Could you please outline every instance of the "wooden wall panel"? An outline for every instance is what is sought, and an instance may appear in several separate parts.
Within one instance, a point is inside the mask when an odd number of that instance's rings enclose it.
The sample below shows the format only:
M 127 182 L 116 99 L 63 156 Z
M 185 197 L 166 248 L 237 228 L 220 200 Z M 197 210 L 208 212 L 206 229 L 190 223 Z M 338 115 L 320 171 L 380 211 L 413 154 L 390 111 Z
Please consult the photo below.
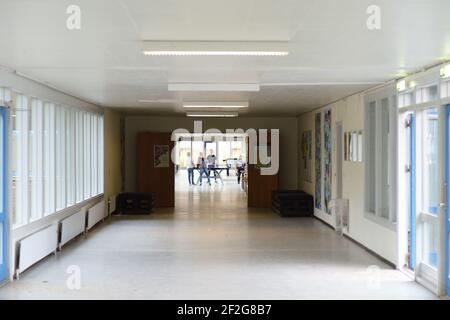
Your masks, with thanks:
M 169 145 L 169 155 L 173 148 L 174 144 L 171 140 L 171 133 L 156 133 L 144 132 L 137 135 L 137 168 L 138 192 L 154 192 L 156 196 L 155 207 L 174 207 L 175 203 L 174 169 L 174 165 L 172 161 L 169 161 L 169 167 L 165 168 L 158 168 L 154 166 L 154 145 Z

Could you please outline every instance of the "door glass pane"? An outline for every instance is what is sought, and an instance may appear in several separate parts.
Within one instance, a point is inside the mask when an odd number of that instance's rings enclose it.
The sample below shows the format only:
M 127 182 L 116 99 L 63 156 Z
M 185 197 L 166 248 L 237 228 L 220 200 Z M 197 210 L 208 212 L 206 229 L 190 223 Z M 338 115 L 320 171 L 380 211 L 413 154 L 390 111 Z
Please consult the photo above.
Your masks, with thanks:
M 423 176 L 423 200 L 422 211 L 427 213 L 436 214 L 437 212 L 438 198 L 438 147 L 438 114 L 437 109 L 431 109 L 424 112 L 423 140 L 423 166 L 422 170 Z
M 3 114 L 0 114 L 0 216 L 3 212 L 4 205 L 3 207 L 4 198 L 3 200 L 4 188 L 3 181 L 4 177 L 3 172 L 4 168 L 3 157 L 3 147 L 4 149 L 3 142 L 3 138 L 4 122 L 4 118 Z M 0 246 L 0 251 L 2 247 L 3 246 Z
M 3 230 L 4 226 L 3 221 L 5 213 L 2 211 L 4 210 L 3 205 L 3 196 L 4 188 L 3 171 L 4 167 L 3 158 L 3 126 L 4 128 L 3 120 L 4 122 L 3 114 L 0 114 L 0 281 L 2 281 L 1 274 L 1 266 L 4 262 L 4 255 L 3 251 L 4 245 L 4 232 Z
M 422 258 L 423 262 L 431 266 L 436 267 L 437 265 L 437 245 L 438 234 L 437 223 L 428 222 L 424 222 L 422 228 L 423 228 L 422 245 Z
M 2 265 L 4 260 L 3 253 L 4 244 L 3 241 L 4 241 L 3 226 L 4 226 L 2 221 L 0 221 L 0 266 Z M 2 280 L 4 280 L 0 278 L 0 282 Z

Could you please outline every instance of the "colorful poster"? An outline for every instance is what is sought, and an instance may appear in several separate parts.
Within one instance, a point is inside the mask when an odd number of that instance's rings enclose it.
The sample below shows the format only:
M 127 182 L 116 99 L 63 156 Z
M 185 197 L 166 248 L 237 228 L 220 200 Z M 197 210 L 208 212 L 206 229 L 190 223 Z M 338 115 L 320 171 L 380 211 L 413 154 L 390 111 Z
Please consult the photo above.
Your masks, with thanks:
M 321 173 L 321 164 L 322 166 L 321 159 L 321 113 L 316 113 L 315 118 L 315 208 L 321 209 L 321 178 L 322 180 Z
M 325 212 L 331 215 L 330 205 L 332 193 L 332 158 L 332 129 L 331 114 L 331 110 L 327 110 L 324 114 L 324 175 L 324 196 Z
M 168 168 L 169 166 L 169 145 L 154 145 L 154 167 L 157 168 Z
M 309 131 L 304 131 L 302 134 L 302 152 L 303 176 L 304 180 L 312 182 L 312 177 L 311 179 L 312 172 L 311 168 L 312 156 L 312 134 L 311 130 L 307 130 Z

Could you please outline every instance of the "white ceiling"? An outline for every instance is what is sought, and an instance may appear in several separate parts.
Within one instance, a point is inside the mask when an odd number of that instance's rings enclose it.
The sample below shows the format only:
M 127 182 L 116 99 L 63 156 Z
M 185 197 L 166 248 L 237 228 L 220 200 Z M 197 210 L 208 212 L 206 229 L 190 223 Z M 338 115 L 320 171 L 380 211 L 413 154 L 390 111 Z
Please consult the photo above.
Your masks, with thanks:
M 249 100 L 250 106 L 247 113 L 258 115 L 284 114 L 295 115 L 404 74 L 437 62 L 450 59 L 450 0 L 444 0 L 299 0 L 69 0 L 0 0 L 0 64 L 14 69 L 92 102 L 133 111 L 169 114 L 183 111 L 178 101 L 186 100 L 195 101 L 207 100 L 218 101 Z M 142 54 L 142 40 L 289 41 L 289 57 L 149 57 Z M 166 85 L 171 82 L 261 83 L 261 92 L 169 92 Z M 69 31 L 66 27 L 66 8 L 72 4 L 80 5 L 82 12 L 82 28 L 78 31 Z M 381 7 L 382 28 L 378 31 L 369 31 L 366 27 L 366 7 L 375 3 Z M 141 99 L 162 101 L 140 103 Z

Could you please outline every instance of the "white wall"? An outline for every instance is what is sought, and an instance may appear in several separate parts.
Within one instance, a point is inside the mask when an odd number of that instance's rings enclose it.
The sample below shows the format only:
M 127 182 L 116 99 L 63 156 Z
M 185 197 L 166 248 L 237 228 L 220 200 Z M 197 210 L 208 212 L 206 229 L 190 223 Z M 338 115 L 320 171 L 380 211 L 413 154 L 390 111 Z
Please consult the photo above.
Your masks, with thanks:
M 343 161 L 343 198 L 349 199 L 349 203 L 350 215 L 349 219 L 350 227 L 347 235 L 392 263 L 397 264 L 397 234 L 396 232 L 365 217 L 364 208 L 364 162 L 355 162 Z M 299 138 L 304 130 L 312 130 L 312 183 L 305 181 L 301 175 L 299 175 L 299 188 L 313 195 L 315 188 L 315 149 L 314 116 L 316 112 L 323 111 L 330 108 L 332 113 L 332 199 L 336 197 L 336 177 L 335 173 L 336 163 L 336 153 L 335 126 L 336 122 L 342 121 L 344 132 L 359 130 L 363 130 L 364 136 L 364 94 L 361 93 L 305 114 L 301 115 L 298 120 L 298 124 Z M 316 216 L 333 226 L 333 220 L 330 215 L 316 211 Z M 323 115 L 322 118 L 322 126 L 321 130 L 323 135 Z
M 298 138 L 297 119 L 284 117 L 276 118 L 262 117 L 260 118 L 250 117 L 226 119 L 218 118 L 207 119 L 203 121 L 203 132 L 210 128 L 215 128 L 225 132 L 226 129 L 235 129 L 240 128 L 245 130 L 249 128 L 262 129 L 280 129 L 280 161 L 279 182 L 280 188 L 289 189 L 297 189 L 298 183 L 297 165 L 298 153 Z M 125 191 L 136 191 L 136 137 L 139 132 L 171 132 L 175 129 L 180 128 L 184 128 L 193 133 L 193 118 L 179 117 L 163 117 L 141 116 L 126 116 L 125 123 Z
M 121 122 L 121 114 L 109 108 L 105 108 L 104 113 L 104 160 L 105 183 L 104 190 L 105 210 L 107 207 L 107 202 L 110 196 L 120 193 L 122 188 L 121 159 L 121 134 L 120 130 Z

